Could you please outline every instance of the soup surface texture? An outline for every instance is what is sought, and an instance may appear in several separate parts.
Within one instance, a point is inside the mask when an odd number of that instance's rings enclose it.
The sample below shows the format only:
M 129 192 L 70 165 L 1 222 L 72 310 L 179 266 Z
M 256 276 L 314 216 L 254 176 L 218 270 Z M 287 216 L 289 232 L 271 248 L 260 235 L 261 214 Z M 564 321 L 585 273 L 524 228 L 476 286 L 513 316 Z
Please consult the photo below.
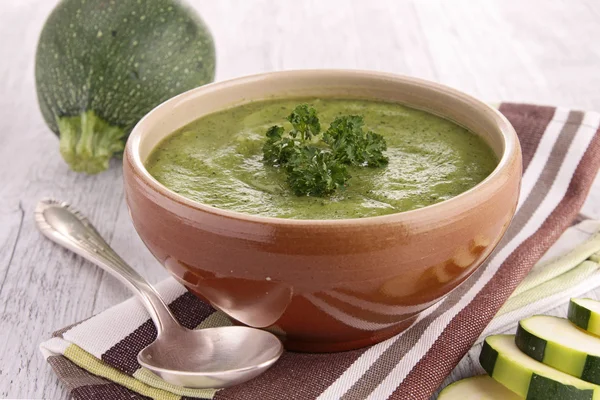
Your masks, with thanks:
M 219 208 L 263 216 L 300 219 L 334 219 L 370 217 L 417 209 L 451 198 L 473 187 L 487 177 L 496 166 L 498 161 L 492 150 L 481 138 L 455 123 L 429 113 L 397 104 L 364 100 L 326 99 L 295 99 L 291 98 L 249 103 L 202 117 L 173 133 L 156 146 L 146 161 L 146 167 L 152 176 L 172 191 L 196 201 Z M 285 117 L 300 103 L 306 103 L 316 108 L 323 132 L 337 115 L 363 115 L 366 128 L 384 136 L 388 148 L 385 153 L 390 163 L 382 168 L 348 167 L 351 175 L 348 185 L 329 198 L 324 198 L 294 195 L 286 182 L 285 172 L 264 164 L 262 149 L 267 129 L 273 125 L 282 125 L 288 132 L 291 128 Z

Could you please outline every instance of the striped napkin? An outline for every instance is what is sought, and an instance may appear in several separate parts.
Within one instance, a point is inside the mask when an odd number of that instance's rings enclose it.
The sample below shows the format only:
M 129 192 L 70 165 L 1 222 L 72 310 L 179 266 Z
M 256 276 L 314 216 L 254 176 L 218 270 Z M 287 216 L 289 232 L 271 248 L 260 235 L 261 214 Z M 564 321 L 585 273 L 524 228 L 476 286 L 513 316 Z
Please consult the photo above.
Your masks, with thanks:
M 221 399 L 428 399 L 477 340 L 488 324 L 531 269 L 574 221 L 600 166 L 600 114 L 533 105 L 502 103 L 500 109 L 517 129 L 523 150 L 524 176 L 517 213 L 507 233 L 487 262 L 446 298 L 422 313 L 410 328 L 397 336 L 365 349 L 327 354 L 285 353 L 273 367 L 260 377 L 236 387 L 220 390 L 194 390 L 169 385 L 141 367 L 136 360 L 137 353 L 154 339 L 156 331 L 147 314 L 137 299 L 130 299 L 82 322 L 60 330 L 41 345 L 42 353 L 75 399 L 171 399 L 192 398 Z M 171 278 L 158 285 L 158 289 L 182 324 L 190 328 L 232 324 L 227 317 L 188 293 Z M 527 303 L 528 290 L 560 276 L 544 275 L 542 267 L 534 271 L 540 277 L 523 290 L 519 301 Z M 523 308 L 514 302 L 507 314 Z M 574 265 L 561 271 L 568 272 Z

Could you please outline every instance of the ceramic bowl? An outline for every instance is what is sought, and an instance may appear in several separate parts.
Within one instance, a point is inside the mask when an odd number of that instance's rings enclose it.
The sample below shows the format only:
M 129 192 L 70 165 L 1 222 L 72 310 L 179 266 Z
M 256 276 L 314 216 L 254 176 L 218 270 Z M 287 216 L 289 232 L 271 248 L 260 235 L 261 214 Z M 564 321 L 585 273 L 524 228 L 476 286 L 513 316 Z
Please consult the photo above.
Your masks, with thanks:
M 124 158 L 125 195 L 135 229 L 151 252 L 182 285 L 240 323 L 269 329 L 280 336 L 289 350 L 327 352 L 354 349 L 384 340 L 407 328 L 421 312 L 446 296 L 480 266 L 501 239 L 515 212 L 521 180 L 521 151 L 514 128 L 498 111 L 471 96 L 445 86 L 414 78 L 376 72 L 333 70 L 307 70 L 268 73 L 211 84 L 184 93 L 161 104 L 141 120 L 133 130 L 127 143 Z M 156 181 L 143 166 L 152 148 L 170 133 L 204 115 L 247 102 L 271 98 L 308 96 L 372 99 L 395 102 L 432 112 L 466 127 L 482 137 L 491 147 L 500 161 L 493 173 L 475 187 L 453 198 L 421 209 L 389 215 L 359 219 L 327 220 L 296 220 L 264 217 L 220 209 L 182 197 Z

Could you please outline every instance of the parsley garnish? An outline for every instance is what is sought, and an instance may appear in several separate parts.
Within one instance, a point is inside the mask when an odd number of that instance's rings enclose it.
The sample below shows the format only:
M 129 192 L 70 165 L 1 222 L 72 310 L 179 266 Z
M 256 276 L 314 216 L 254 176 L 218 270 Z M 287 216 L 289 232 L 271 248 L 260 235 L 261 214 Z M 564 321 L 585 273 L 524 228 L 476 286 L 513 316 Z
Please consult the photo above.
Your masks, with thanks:
M 380 167 L 388 164 L 388 159 L 382 154 L 387 148 L 385 140 L 382 136 L 371 131 L 364 132 L 363 129 L 364 122 L 362 116 L 351 115 L 339 117 L 334 120 L 327 131 L 323 134 L 323 141 L 330 146 L 336 159 L 343 163 L 351 165 L 361 166 Z
M 344 186 L 350 177 L 346 165 L 377 167 L 386 166 L 389 160 L 383 154 L 387 147 L 383 137 L 371 131 L 363 131 L 364 122 L 362 116 L 356 115 L 337 117 L 323 134 L 321 140 L 313 140 L 320 134 L 321 126 L 315 109 L 305 104 L 296 107 L 287 119 L 292 125 L 292 130 L 286 134 L 284 128 L 276 125 L 269 128 L 266 134 L 267 139 L 263 147 L 263 160 L 269 165 L 283 168 L 287 175 L 287 182 L 294 193 L 299 196 L 329 196 L 339 188 Z
M 317 116 L 316 111 L 313 107 L 309 107 L 305 103 L 296 107 L 292 113 L 286 119 L 293 125 L 293 129 L 290 133 L 291 136 L 295 138 L 299 135 L 302 141 L 306 141 L 319 134 L 321 129 L 319 120 Z
M 336 160 L 332 153 L 326 150 L 319 149 L 314 146 L 307 146 L 297 152 L 286 165 L 287 181 L 294 193 L 299 196 L 307 195 L 323 197 L 333 194 L 338 188 L 343 186 L 350 177 L 345 165 Z

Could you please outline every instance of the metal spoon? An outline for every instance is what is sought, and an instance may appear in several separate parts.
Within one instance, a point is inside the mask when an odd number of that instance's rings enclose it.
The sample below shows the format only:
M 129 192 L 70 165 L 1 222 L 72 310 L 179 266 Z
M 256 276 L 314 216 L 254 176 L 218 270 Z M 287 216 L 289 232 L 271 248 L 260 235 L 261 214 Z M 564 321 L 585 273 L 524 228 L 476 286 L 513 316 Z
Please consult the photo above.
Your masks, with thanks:
M 97 265 L 123 282 L 138 296 L 148 311 L 156 326 L 158 334 L 157 339 L 138 354 L 139 363 L 169 383 L 192 388 L 222 388 L 232 386 L 254 378 L 269 368 L 279 358 L 283 351 L 282 345 L 278 338 L 271 333 L 250 327 L 234 326 L 189 330 L 178 323 L 158 293 L 147 281 L 120 258 L 85 217 L 66 203 L 50 200 L 41 200 L 36 207 L 35 216 L 38 227 L 45 236 Z

